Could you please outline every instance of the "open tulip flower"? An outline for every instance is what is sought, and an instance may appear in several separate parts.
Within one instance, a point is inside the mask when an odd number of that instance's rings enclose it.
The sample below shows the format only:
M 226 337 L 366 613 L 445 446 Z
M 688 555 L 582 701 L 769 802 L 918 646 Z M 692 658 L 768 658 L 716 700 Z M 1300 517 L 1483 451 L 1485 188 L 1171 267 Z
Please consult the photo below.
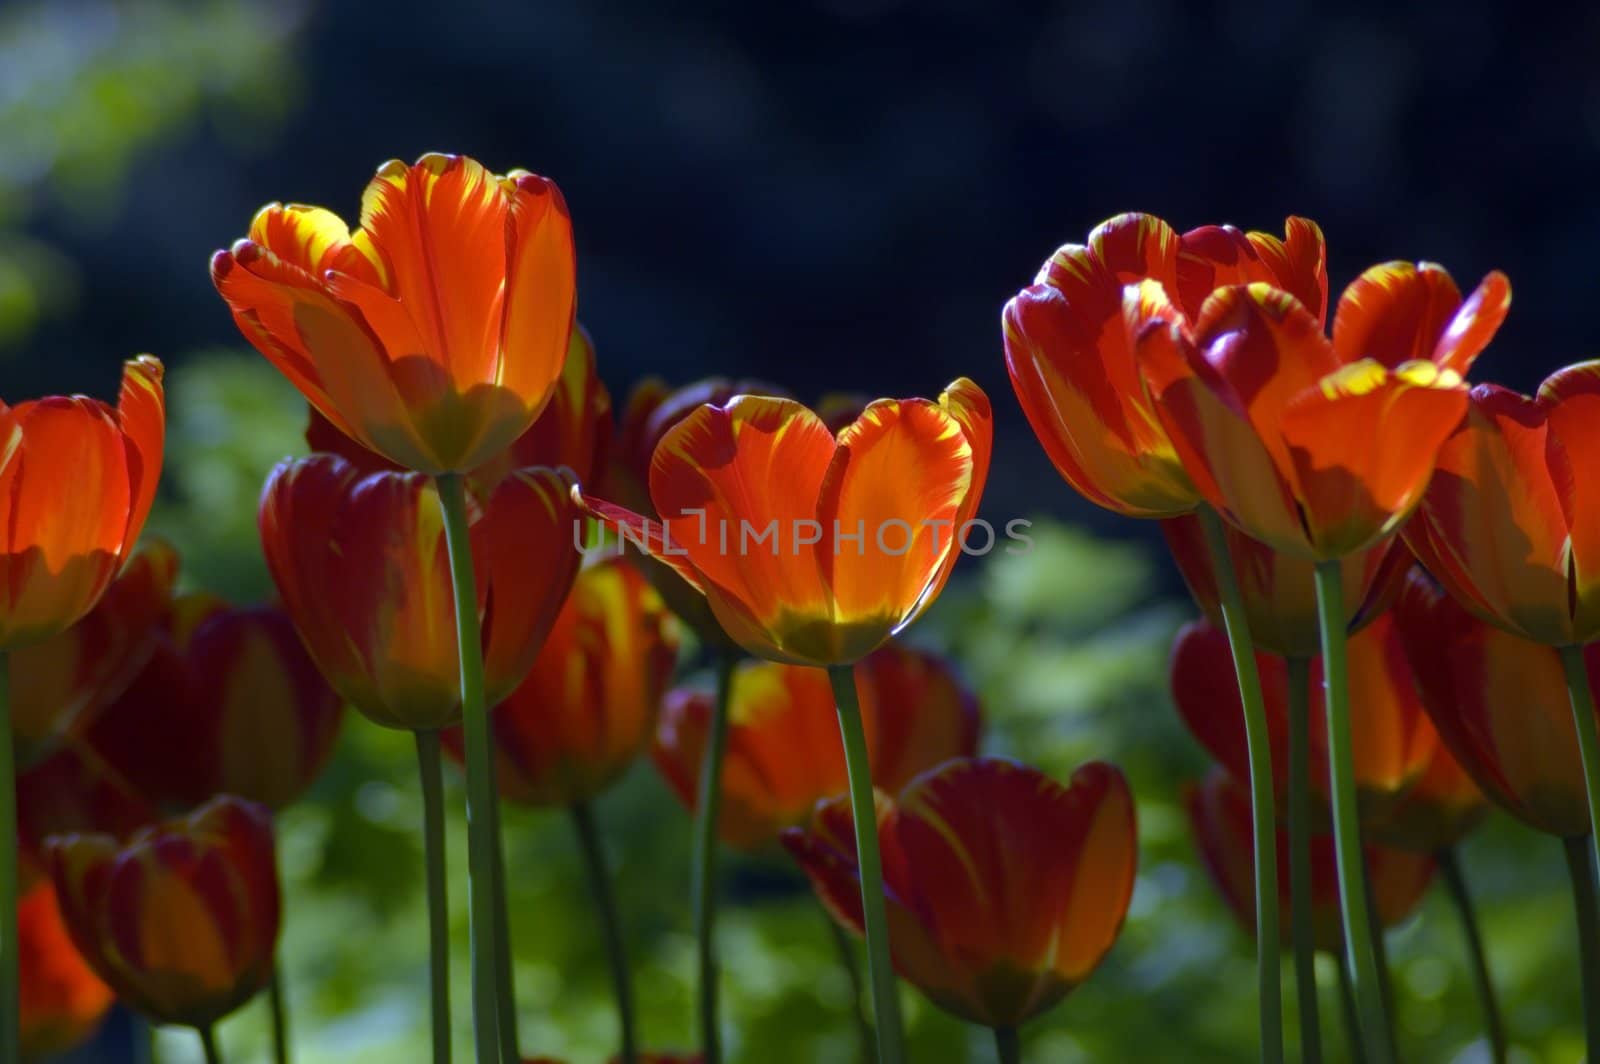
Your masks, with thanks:
M 74 625 L 57 635 L 9 652 L 12 725 L 18 745 L 18 764 L 24 767 L 56 750 L 63 741 L 92 724 L 103 709 L 120 696 L 150 659 L 160 638 L 161 621 L 169 609 L 178 569 L 177 553 L 165 543 L 152 543 L 135 554 L 92 610 Z
M 397 160 L 382 165 L 363 195 L 360 224 L 353 232 L 336 214 L 318 207 L 270 204 L 255 215 L 248 236 L 212 257 L 211 276 L 243 334 L 341 431 L 404 468 L 430 474 L 467 473 L 493 458 L 526 431 L 545 406 L 561 375 L 575 313 L 575 260 L 570 216 L 554 182 L 522 170 L 496 176 L 468 157 L 428 153 L 409 166 Z
M 66 925 L 88 964 L 123 1000 L 157 1022 L 183 1024 L 204 1031 L 252 998 L 271 978 L 280 917 L 280 900 L 271 818 L 265 808 L 224 795 L 187 817 L 148 827 L 125 844 L 105 835 L 57 836 L 48 847 L 47 858 Z
M 676 659 L 677 637 L 661 600 L 634 566 L 615 557 L 580 572 L 527 678 L 492 711 L 490 723 L 497 754 L 496 779 L 502 798 L 534 806 L 567 806 L 589 801 L 615 782 L 647 745 Z M 443 735 L 446 750 L 459 758 L 461 741 L 458 729 Z
M 367 718 L 390 727 L 429 731 L 455 723 L 461 713 L 460 674 L 449 567 L 440 505 L 434 483 L 422 474 L 382 472 L 365 475 L 338 455 L 321 454 L 282 463 L 272 472 L 262 495 L 259 521 L 266 560 L 288 612 L 317 665 L 334 689 Z M 492 704 L 508 695 L 527 674 L 580 563 L 571 528 L 579 516 L 569 498 L 570 482 L 552 469 L 522 469 L 506 476 L 478 506 L 471 528 L 488 698 Z
M 909 624 L 936 598 L 958 557 L 966 524 L 975 516 L 987 473 L 993 421 L 988 399 L 974 383 L 961 378 L 938 399 L 878 400 L 835 436 L 811 410 L 791 400 L 740 394 L 724 405 L 700 405 L 662 437 L 652 459 L 648 489 L 660 522 L 598 500 L 587 501 L 595 515 L 620 526 L 704 594 L 718 623 L 746 652 L 772 660 L 825 667 L 855 663 Z
M 53 396 L 0 408 L 0 529 L 4 529 L 0 590 L 0 649 L 8 650 L 45 639 L 66 629 L 92 609 L 131 553 L 153 501 L 162 464 L 165 433 L 161 362 L 148 355 L 126 362 L 118 406 L 80 396 Z
M 747 661 L 734 671 L 726 755 L 722 768 L 718 831 L 723 842 L 748 851 L 775 844 L 782 829 L 806 824 L 818 802 L 848 793 L 846 765 L 827 677 L 813 668 Z M 942 657 L 892 642 L 865 658 L 854 671 L 873 779 L 885 792 L 896 793 L 916 776 L 946 760 L 976 754 L 980 727 L 979 703 Z M 667 698 L 655 737 L 654 758 L 669 786 L 689 808 L 695 809 L 698 777 L 713 709 L 711 692 L 687 687 L 674 690 Z
M 1485 798 L 1442 742 L 1422 702 L 1394 620 L 1386 613 L 1349 641 L 1349 656 L 1355 776 L 1364 831 L 1374 842 L 1430 854 L 1456 843 L 1480 821 L 1486 809 Z M 1186 625 L 1175 642 L 1171 664 L 1172 695 L 1185 724 L 1210 754 L 1240 782 L 1249 780 L 1242 709 L 1232 669 L 1227 666 L 1227 638 L 1207 621 Z M 1287 798 L 1289 671 L 1281 658 L 1264 654 L 1257 655 L 1272 742 L 1275 780 L 1280 798 Z M 1320 660 L 1313 660 L 1308 671 L 1308 736 L 1312 795 L 1322 804 L 1324 831 L 1328 798 L 1328 766 Z
M 50 884 L 41 881 L 24 894 L 19 904 L 18 925 L 21 963 L 20 1048 L 23 1061 L 41 1061 L 70 1050 L 88 1039 L 99 1026 L 113 1001 L 113 993 L 85 963 L 63 924 L 54 889 Z
M 913 780 L 896 798 L 879 793 L 878 830 L 884 857 L 884 890 L 890 913 L 890 942 L 896 970 L 941 1007 L 968 1021 L 1008 1032 L 1050 1008 L 1088 977 L 1115 942 L 1127 911 L 1135 879 L 1137 847 L 1133 801 L 1121 772 L 1098 761 L 1080 767 L 1065 787 L 1031 768 L 1001 759 L 965 758 L 950 761 Z M 819 807 L 810 827 L 786 830 L 783 839 L 836 919 L 859 934 L 862 928 L 862 907 L 848 805 L 838 799 Z
M 1224 899 L 1248 932 L 1256 925 L 1252 875 L 1254 857 L 1250 805 L 1248 793 L 1225 770 L 1214 770 L 1203 784 L 1186 788 L 1183 798 L 1197 846 L 1207 871 Z M 1364 863 L 1374 902 L 1374 914 L 1381 927 L 1394 927 L 1413 912 L 1425 894 L 1435 875 L 1435 861 L 1426 855 L 1374 844 L 1363 847 Z M 1343 942 L 1333 837 L 1319 834 L 1311 839 L 1313 937 L 1317 949 L 1338 954 Z M 1280 856 L 1282 933 L 1286 939 L 1290 934 L 1287 860 Z M 1280 828 L 1278 854 L 1288 855 L 1288 839 Z

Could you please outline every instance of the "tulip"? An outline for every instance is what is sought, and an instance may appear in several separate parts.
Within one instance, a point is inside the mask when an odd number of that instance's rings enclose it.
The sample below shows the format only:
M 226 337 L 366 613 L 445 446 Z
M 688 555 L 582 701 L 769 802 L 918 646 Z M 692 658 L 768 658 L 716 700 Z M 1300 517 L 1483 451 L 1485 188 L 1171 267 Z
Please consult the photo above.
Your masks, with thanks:
M 254 217 L 247 237 L 213 256 L 210 274 L 242 333 L 342 432 L 404 468 L 431 474 L 466 473 L 496 456 L 527 430 L 552 396 L 568 349 L 575 304 L 575 258 L 567 206 L 553 181 L 520 170 L 496 176 L 468 157 L 428 153 L 410 167 L 397 160 L 382 165 L 363 195 L 360 226 L 353 232 L 332 212 L 314 206 L 269 204 Z
M 146 828 L 125 844 L 103 834 L 56 836 L 47 847 L 46 857 L 68 931 L 91 968 L 127 1003 L 156 1022 L 189 1025 L 200 1031 L 210 1059 L 216 1059 L 210 1029 L 250 999 L 270 982 L 280 918 L 280 900 L 271 818 L 266 808 L 223 795 L 186 817 Z
M 21 1056 L 26 1061 L 41 1060 L 65 1052 L 86 1041 L 100 1024 L 113 1001 L 112 991 L 87 967 L 64 928 L 54 889 L 46 883 L 36 884 L 23 895 L 18 913 L 19 942 L 21 961 Z
M 846 763 L 837 728 L 827 726 L 833 697 L 827 679 L 814 669 L 770 663 L 746 662 L 734 672 L 727 755 L 722 768 L 719 834 L 727 844 L 748 851 L 773 844 L 785 828 L 805 825 L 819 802 L 848 794 Z M 942 761 L 976 754 L 980 727 L 979 702 L 940 656 L 892 642 L 865 658 L 854 672 L 872 775 L 877 786 L 893 794 Z M 655 737 L 655 762 L 674 793 L 693 810 L 697 774 L 713 708 L 709 693 L 693 688 L 678 688 L 668 696 Z
M 161 817 L 151 799 L 85 742 L 72 742 L 21 773 L 18 779 L 18 824 L 24 872 L 21 886 L 26 890 L 35 874 L 43 874 L 42 857 L 47 840 L 54 835 L 97 833 L 125 840 Z
M 1133 801 L 1121 772 L 1106 763 L 1085 764 L 1065 787 L 1029 767 L 998 759 L 966 758 L 950 761 L 918 777 L 895 798 L 879 792 L 877 830 L 885 857 L 884 891 L 892 917 L 890 943 L 896 969 L 940 1007 L 966 1020 L 994 1028 L 1004 1053 L 1014 1051 L 1017 1027 L 1054 1005 L 1089 976 L 1114 943 L 1128 908 L 1135 877 L 1137 846 Z M 862 900 L 848 804 L 836 799 L 819 807 L 810 827 L 788 829 L 782 837 L 836 920 L 859 934 L 863 928 Z

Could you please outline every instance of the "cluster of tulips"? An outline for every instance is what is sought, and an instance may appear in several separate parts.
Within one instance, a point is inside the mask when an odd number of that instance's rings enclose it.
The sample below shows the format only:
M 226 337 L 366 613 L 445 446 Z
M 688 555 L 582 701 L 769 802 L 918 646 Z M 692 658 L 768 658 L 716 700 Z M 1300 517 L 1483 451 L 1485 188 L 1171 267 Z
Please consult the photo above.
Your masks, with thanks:
M 0 929 L 0 1059 L 37 1058 L 86 1038 L 114 997 L 157 1022 L 191 1026 L 216 1062 L 215 1023 L 265 990 L 274 1004 L 277 1058 L 289 1059 L 275 954 L 281 914 L 272 813 L 303 796 L 332 752 L 344 708 L 415 737 L 428 897 L 432 1060 L 451 1057 L 443 758 L 465 774 L 474 1060 L 521 1064 L 498 802 L 567 810 L 586 866 L 615 989 L 620 1061 L 647 1061 L 635 1032 L 626 941 L 592 805 L 646 751 L 695 818 L 690 890 L 698 952 L 698 1061 L 723 1060 L 714 923 L 718 847 L 791 854 L 839 928 L 865 938 L 871 1009 L 856 1001 L 866 1057 L 904 1062 L 897 975 L 956 1017 L 991 1028 L 1004 1064 L 1021 1060 L 1020 1028 L 1086 980 L 1116 940 L 1135 885 L 1134 798 L 1115 766 L 1089 762 L 1063 784 L 1024 764 L 979 755 L 982 710 L 950 664 L 897 638 L 936 598 L 973 537 L 993 441 L 990 400 L 966 378 L 932 399 L 825 398 L 815 411 L 758 382 L 641 383 L 615 419 L 577 305 L 572 220 L 554 183 L 522 171 L 497 176 L 464 156 L 384 164 L 365 191 L 357 229 L 320 207 L 268 205 L 210 271 L 240 330 L 309 400 L 309 453 L 269 472 L 258 527 L 279 602 L 244 608 L 177 588 L 178 558 L 159 542 L 132 551 L 154 496 L 164 440 L 160 365 L 129 362 L 119 405 L 57 397 L 0 409 L 0 526 L 8 537 L 0 586 L 0 706 L 0 910 L 19 923 Z M 1355 1037 L 1368 1061 L 1394 1058 L 1379 956 L 1382 926 L 1404 917 L 1441 868 L 1471 928 L 1492 1042 L 1504 1046 L 1454 847 L 1493 800 L 1566 842 L 1577 897 L 1590 1021 L 1600 1023 L 1600 956 L 1589 852 L 1600 766 L 1583 646 L 1599 634 L 1599 511 L 1587 522 L 1578 456 L 1600 445 L 1599 366 L 1564 369 L 1533 399 L 1461 379 L 1507 313 L 1509 285 L 1494 273 L 1465 301 L 1443 269 L 1400 263 L 1371 268 L 1345 292 L 1328 339 L 1322 233 L 1292 218 L 1284 239 L 1212 226 L 1181 235 L 1151 216 L 1122 215 L 1055 253 L 1002 316 L 1007 368 L 1030 423 L 1066 481 L 1096 504 L 1160 520 L 1206 620 L 1184 630 L 1173 655 L 1173 691 L 1181 715 L 1221 767 L 1186 799 L 1205 862 L 1258 937 L 1263 1059 L 1283 1059 L 1279 942 L 1294 943 L 1304 1059 L 1320 1059 L 1313 951 L 1342 951 Z M 609 528 L 626 550 L 596 550 Z

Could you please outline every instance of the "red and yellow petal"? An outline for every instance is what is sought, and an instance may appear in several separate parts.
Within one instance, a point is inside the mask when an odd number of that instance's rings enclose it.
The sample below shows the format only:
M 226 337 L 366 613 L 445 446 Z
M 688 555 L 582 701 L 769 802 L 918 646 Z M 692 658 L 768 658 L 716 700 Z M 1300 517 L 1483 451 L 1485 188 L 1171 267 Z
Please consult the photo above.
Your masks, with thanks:
M 1172 289 L 1190 319 L 1198 319 L 1205 300 L 1219 287 L 1264 282 L 1289 293 L 1300 301 L 1321 325 L 1326 316 L 1327 298 L 1326 249 L 1321 229 L 1310 219 L 1292 216 L 1285 221 L 1285 237 L 1281 239 L 1265 232 L 1243 232 L 1231 226 L 1204 226 L 1185 233 L 1180 239 L 1176 287 Z
M 576 266 L 571 217 L 563 197 L 553 180 L 527 173 L 516 173 L 507 177 L 509 202 L 502 351 L 498 383 L 528 400 L 532 416 L 537 414 L 560 378 L 571 335 L 575 334 Z
M 1508 278 L 1500 271 L 1491 271 L 1459 307 L 1433 349 L 1431 360 L 1442 368 L 1449 369 L 1465 376 L 1472 364 L 1498 331 L 1509 310 L 1511 299 L 1511 288 Z
M 1435 264 L 1394 261 L 1369 267 L 1342 293 L 1333 328 L 1333 346 L 1341 362 L 1349 365 L 1369 358 L 1393 370 L 1408 362 L 1432 360 L 1434 350 L 1462 303 L 1460 292 L 1449 273 Z
M 1551 461 L 1552 478 L 1561 467 L 1571 472 L 1555 481 L 1569 537 L 1568 550 L 1574 642 L 1588 643 L 1600 636 L 1600 490 L 1590 472 L 1600 460 L 1600 362 L 1591 361 L 1564 368 L 1546 380 L 1540 389 L 1538 402 L 1548 413 L 1549 432 L 1560 457 Z

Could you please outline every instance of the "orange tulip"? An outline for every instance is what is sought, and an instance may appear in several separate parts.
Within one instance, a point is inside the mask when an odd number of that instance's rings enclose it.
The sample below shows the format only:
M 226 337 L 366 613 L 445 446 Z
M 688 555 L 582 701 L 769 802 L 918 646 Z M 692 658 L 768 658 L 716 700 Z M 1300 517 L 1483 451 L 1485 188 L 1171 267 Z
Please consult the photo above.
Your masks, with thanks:
M 1064 245 L 1042 266 L 1033 284 L 1007 303 L 1002 322 L 1008 372 L 1028 420 L 1062 477 L 1089 500 L 1116 512 L 1135 517 L 1167 517 L 1192 511 L 1200 500 L 1174 446 L 1158 417 L 1135 355 L 1135 339 L 1124 320 L 1124 287 L 1149 280 L 1178 300 L 1192 319 L 1215 287 L 1261 280 L 1293 292 L 1320 310 L 1326 296 L 1325 251 L 1320 230 L 1307 219 L 1289 218 L 1284 242 L 1265 233 L 1244 234 L 1230 227 L 1205 227 L 1180 236 L 1162 220 L 1145 214 L 1122 214 L 1103 223 L 1090 233 L 1086 245 Z
M 186 818 L 148 827 L 125 845 L 105 835 L 59 836 L 51 840 L 46 856 L 71 938 L 93 969 L 127 1003 L 157 1022 L 206 1027 L 235 1010 L 269 983 L 281 911 L 271 817 L 265 808 L 223 795 Z
M 1237 576 L 1251 635 L 1257 647 L 1287 657 L 1313 658 L 1321 652 L 1313 567 L 1309 560 L 1268 547 L 1226 524 L 1224 532 Z M 1388 607 L 1411 560 L 1411 555 L 1392 539 L 1340 560 L 1349 630 L 1357 631 Z M 1220 628 L 1223 624 L 1218 587 L 1199 517 L 1187 515 L 1161 521 L 1164 536 L 1191 595 L 1209 620 Z
M 0 565 L 0 651 L 42 641 L 65 630 L 94 607 L 130 554 L 152 505 L 162 464 L 164 441 L 164 398 L 161 363 L 148 355 L 125 363 L 118 407 L 84 397 L 49 397 L 0 408 L 0 527 L 5 533 Z
M 942 1008 L 969 1022 L 1011 1029 L 1054 1005 L 1089 976 L 1114 943 L 1126 914 L 1135 879 L 1137 844 L 1133 801 L 1120 770 L 1098 761 L 1081 766 L 1066 788 L 1029 767 L 997 758 L 953 760 L 917 778 L 895 798 L 879 792 L 878 832 L 882 848 L 891 951 L 896 970 Z M 782 837 L 836 920 L 861 933 L 862 905 L 849 803 L 840 798 L 819 807 L 810 829 L 789 828 Z
M 95 1032 L 114 1000 L 112 992 L 87 966 L 70 939 L 62 920 L 53 888 L 41 882 L 22 895 L 18 911 L 18 942 L 20 949 L 20 1049 L 23 1060 L 40 1060 L 65 1052 L 86 1041 Z
M 1591 828 L 1584 779 L 1563 668 L 1558 651 L 1483 623 L 1418 569 L 1409 576 L 1392 612 L 1425 706 L 1444 743 L 1487 795 L 1534 829 L 1569 839 L 1587 835 Z M 1600 691 L 1600 645 L 1584 649 L 1591 688 Z
M 491 730 L 497 754 L 496 779 L 500 794 L 508 801 L 535 806 L 568 806 L 588 801 L 615 783 L 647 745 L 676 659 L 677 637 L 660 599 L 633 565 L 613 558 L 580 572 L 526 680 L 491 712 Z M 463 750 L 459 728 L 442 733 L 444 749 L 459 761 Z
M 1147 281 L 1127 296 L 1128 327 L 1163 424 L 1199 494 L 1240 530 L 1276 549 L 1316 561 L 1340 558 L 1371 546 L 1397 529 L 1423 495 L 1440 446 L 1460 422 L 1468 400 L 1461 377 L 1499 325 L 1510 297 L 1504 277 L 1492 273 L 1464 304 L 1447 274 L 1436 267 L 1393 263 L 1371 268 L 1346 290 L 1335 318 L 1332 342 L 1324 335 L 1315 312 L 1292 294 L 1262 282 L 1217 289 L 1192 320 L 1158 285 Z
M 1393 620 L 1385 613 L 1348 644 L 1355 781 L 1364 837 L 1383 844 L 1428 854 L 1453 844 L 1477 825 L 1486 810 L 1485 798 L 1443 745 L 1425 710 Z M 1195 622 L 1182 629 L 1174 646 L 1171 667 L 1172 692 L 1181 717 L 1202 745 L 1239 781 L 1249 780 L 1243 712 L 1224 634 L 1207 622 Z M 1287 801 L 1288 733 L 1288 673 L 1282 658 L 1258 653 L 1278 800 Z M 1320 659 L 1311 661 L 1309 692 L 1310 785 L 1326 830 L 1329 782 Z
M 1256 925 L 1253 869 L 1254 855 L 1250 801 L 1247 791 L 1225 772 L 1217 768 L 1202 785 L 1186 787 L 1182 797 L 1198 849 L 1208 874 L 1245 929 L 1253 933 Z M 1393 927 L 1406 919 L 1420 902 L 1433 878 L 1436 863 L 1427 855 L 1376 845 L 1363 846 L 1365 868 L 1374 901 L 1373 914 L 1381 927 Z M 1318 949 L 1337 954 L 1342 950 L 1343 939 L 1333 838 L 1327 834 L 1311 836 L 1313 939 Z M 1285 943 L 1292 939 L 1287 833 L 1280 827 L 1277 846 L 1281 931 Z
M 617 524 L 704 593 L 716 619 L 732 639 L 750 653 L 773 660 L 826 667 L 854 663 L 910 624 L 937 596 L 959 556 L 964 531 L 975 514 L 987 473 L 993 421 L 987 397 L 975 384 L 961 378 L 935 402 L 923 399 L 879 400 L 835 436 L 810 409 L 790 400 L 744 395 L 723 406 L 701 405 L 662 438 L 651 461 L 650 494 L 662 523 L 595 499 L 586 503 L 597 516 Z
M 817 669 L 773 663 L 743 662 L 733 673 L 727 750 L 722 767 L 718 833 L 726 844 L 749 851 L 772 844 L 784 828 L 805 824 L 819 801 L 847 794 L 848 779 L 839 729 L 833 717 L 834 701 L 827 675 Z M 950 758 L 976 754 L 980 727 L 980 704 L 943 658 L 893 642 L 865 658 L 854 671 L 874 783 L 891 794 L 908 784 L 915 776 Z M 711 692 L 681 687 L 668 695 L 655 738 L 654 759 L 666 782 L 689 809 L 695 810 L 699 773 L 713 709 Z
M 323 675 L 342 697 L 376 724 L 409 729 L 437 729 L 455 723 L 460 713 L 460 680 L 450 576 L 441 508 L 432 480 L 420 474 L 378 473 L 365 476 L 338 455 L 321 454 L 282 463 L 268 477 L 258 518 L 266 560 L 289 613 Z M 575 576 L 579 560 L 572 529 L 579 516 L 569 498 L 570 482 L 550 469 L 523 469 L 510 474 L 475 509 L 471 538 L 482 627 L 487 696 L 491 704 L 507 696 L 526 675 Z
M 574 325 L 561 375 L 546 407 L 524 434 L 469 475 L 469 479 L 480 494 L 490 491 L 514 469 L 533 466 L 568 469 L 581 484 L 599 478 L 606 464 L 611 434 L 611 397 L 598 377 L 593 342 L 581 325 Z M 313 452 L 340 454 L 364 473 L 384 471 L 405 471 L 402 467 L 356 443 L 312 406 L 305 439 Z
M 134 556 L 90 612 L 61 634 L 9 652 L 12 725 L 18 744 L 18 764 L 25 766 L 42 758 L 66 739 L 91 724 L 103 708 L 120 696 L 148 661 L 159 639 L 159 622 L 169 607 L 177 573 L 177 553 L 165 543 L 153 543 Z
M 1563 368 L 1545 381 L 1534 399 L 1490 384 L 1474 388 L 1468 417 L 1441 448 L 1438 474 L 1404 535 L 1417 557 L 1456 599 L 1481 618 L 1525 638 L 1552 645 L 1582 645 L 1600 637 L 1600 509 L 1590 510 L 1587 472 L 1592 456 L 1600 453 L 1600 361 Z
M 431 474 L 471 472 L 523 435 L 546 405 L 561 375 L 575 316 L 575 257 L 568 208 L 553 181 L 522 171 L 497 176 L 467 157 L 428 153 L 410 167 L 397 160 L 382 165 L 364 193 L 359 227 L 353 232 L 332 212 L 316 207 L 270 204 L 256 214 L 247 237 L 212 256 L 211 277 L 244 334 L 341 432 L 405 468 Z

